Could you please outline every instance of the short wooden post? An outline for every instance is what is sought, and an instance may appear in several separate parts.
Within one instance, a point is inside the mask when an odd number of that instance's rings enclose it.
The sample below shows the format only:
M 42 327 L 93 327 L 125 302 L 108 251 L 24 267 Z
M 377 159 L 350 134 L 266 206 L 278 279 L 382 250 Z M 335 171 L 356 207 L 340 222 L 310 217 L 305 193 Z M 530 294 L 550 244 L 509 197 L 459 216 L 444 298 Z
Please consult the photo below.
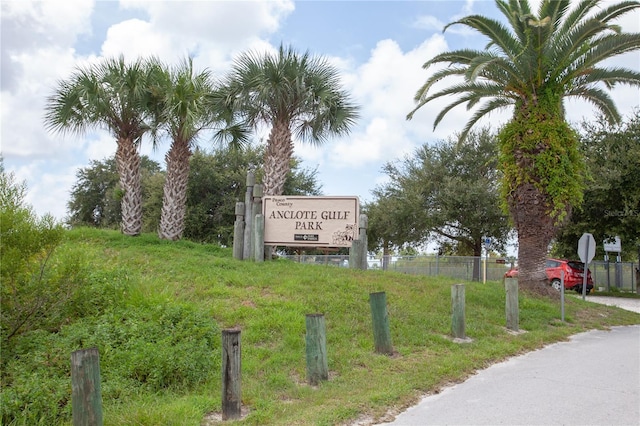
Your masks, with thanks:
M 326 331 L 324 314 L 306 314 L 306 353 L 307 379 L 310 385 L 318 385 L 323 380 L 328 380 L 328 367 L 326 341 Z
M 91 348 L 75 351 L 71 355 L 72 404 L 72 417 L 74 426 L 102 426 L 103 422 L 100 378 L 99 353 L 97 348 Z
M 222 331 L 222 420 L 237 419 L 241 417 L 241 355 L 240 330 L 236 329 L 226 329 Z
M 349 256 L 349 267 L 352 269 L 362 269 L 362 263 L 363 241 L 359 239 L 352 240 L 352 245 L 350 249 Z M 365 265 L 366 263 L 366 257 L 365 259 Z
M 506 328 L 513 331 L 519 331 L 519 318 L 518 295 L 518 281 L 514 278 L 505 278 L 506 302 Z
M 465 339 L 466 335 L 465 326 L 466 328 L 465 317 L 465 284 L 456 284 L 451 287 L 452 317 L 451 331 L 454 338 Z
M 390 332 L 388 313 L 385 292 L 377 292 L 375 293 L 370 293 L 370 305 L 372 316 L 375 352 L 380 354 L 393 355 L 393 350 Z
M 233 257 L 238 260 L 243 260 L 244 242 L 244 225 L 245 206 L 243 202 L 237 202 L 235 206 L 235 212 L 236 218 L 234 224 L 233 254 Z

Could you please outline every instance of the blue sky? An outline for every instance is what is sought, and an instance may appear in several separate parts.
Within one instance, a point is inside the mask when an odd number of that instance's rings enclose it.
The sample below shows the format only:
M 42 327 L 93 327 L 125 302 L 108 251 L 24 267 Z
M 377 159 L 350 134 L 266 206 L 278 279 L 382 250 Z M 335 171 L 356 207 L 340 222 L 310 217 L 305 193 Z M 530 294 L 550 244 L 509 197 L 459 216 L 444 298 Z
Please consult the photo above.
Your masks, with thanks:
M 115 154 L 115 142 L 107 132 L 94 132 L 81 136 L 48 134 L 42 123 L 44 102 L 59 80 L 68 77 L 75 66 L 94 62 L 103 57 L 123 54 L 128 58 L 155 54 L 168 63 L 177 62 L 190 52 L 197 68 L 210 68 L 216 76 L 223 76 L 235 55 L 250 49 L 270 51 L 282 43 L 326 57 L 340 70 L 345 88 L 361 106 L 361 119 L 349 136 L 331 140 L 320 148 L 296 144 L 296 155 L 303 159 L 303 166 L 317 170 L 324 195 L 358 195 L 363 202 L 372 200 L 371 190 L 386 179 L 381 172 L 383 164 L 409 154 L 420 145 L 451 137 L 462 128 L 470 113 L 463 107 L 453 109 L 434 131 L 432 125 L 437 113 L 451 100 L 444 100 L 425 107 L 410 122 L 404 118 L 413 106 L 413 95 L 429 74 L 420 65 L 442 51 L 466 47 L 482 49 L 487 42 L 483 37 L 454 26 L 442 34 L 443 25 L 473 12 L 500 18 L 493 1 L 293 1 L 286 0 L 254 1 L 138 1 L 47 0 L 36 2 L 25 0 L 1 0 L 2 71 L 1 147 L 5 168 L 26 182 L 29 190 L 27 200 L 39 214 L 50 213 L 60 219 L 64 218 L 70 190 L 77 170 L 88 165 L 91 160 L 101 160 Z M 612 93 L 623 115 L 640 106 L 640 92 L 624 87 Z M 574 122 L 594 118 L 591 106 L 584 103 L 569 103 L 568 118 Z M 640 51 L 616 59 L 613 63 L 640 71 Z M 640 13 L 634 13 L 620 21 L 625 31 L 640 32 Z M 155 151 L 146 142 L 141 151 L 163 164 L 168 142 Z M 506 112 L 490 116 L 486 124 L 499 125 L 510 115 Z M 204 138 L 199 144 L 206 149 L 209 143 Z

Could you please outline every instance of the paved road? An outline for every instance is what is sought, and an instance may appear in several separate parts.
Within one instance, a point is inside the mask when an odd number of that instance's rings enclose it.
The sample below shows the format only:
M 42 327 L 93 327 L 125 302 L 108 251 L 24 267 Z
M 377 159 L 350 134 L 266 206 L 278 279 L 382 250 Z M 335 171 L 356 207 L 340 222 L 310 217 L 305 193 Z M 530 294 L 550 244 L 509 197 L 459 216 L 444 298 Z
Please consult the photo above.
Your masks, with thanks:
M 464 382 L 444 390 L 439 394 L 424 398 L 420 403 L 397 416 L 394 422 L 383 424 L 397 426 L 460 425 L 640 425 L 640 325 L 624 327 L 615 327 L 608 331 L 592 331 L 575 335 L 567 342 L 561 342 L 521 356 L 515 357 L 481 371 Z M 629 303 L 630 310 L 640 309 L 640 299 Z M 599 298 L 598 303 L 605 303 L 604 299 Z

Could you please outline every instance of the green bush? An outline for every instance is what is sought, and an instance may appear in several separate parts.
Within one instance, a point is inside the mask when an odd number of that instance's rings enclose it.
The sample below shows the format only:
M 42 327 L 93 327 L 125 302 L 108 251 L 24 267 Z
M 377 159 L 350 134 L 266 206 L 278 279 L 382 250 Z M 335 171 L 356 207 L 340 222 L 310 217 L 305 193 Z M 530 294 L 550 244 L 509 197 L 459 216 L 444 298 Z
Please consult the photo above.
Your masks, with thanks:
M 2 424 L 58 424 L 71 418 L 71 396 L 70 355 L 75 350 L 93 347 L 99 348 L 103 403 L 123 401 L 143 391 L 156 392 L 168 389 L 175 391 L 186 390 L 219 374 L 220 357 L 216 350 L 220 337 L 218 328 L 211 318 L 191 308 L 172 303 L 156 304 L 149 302 L 143 305 L 117 307 L 97 317 L 86 317 L 60 329 L 60 333 L 50 333 L 42 330 L 25 333 L 15 339 L 9 353 L 4 353 L 3 358 L 10 358 L 3 369 L 3 384 L 0 400 L 2 407 Z
M 2 282 L 0 289 L 0 333 L 3 342 L 22 332 L 41 327 L 50 327 L 52 323 L 60 319 L 61 308 L 72 295 L 78 284 L 76 262 L 70 263 L 68 259 L 56 263 L 55 251 L 62 242 L 64 233 L 62 226 L 49 215 L 39 218 L 25 202 L 26 188 L 25 183 L 17 183 L 13 174 L 5 172 L 0 164 L 0 278 Z

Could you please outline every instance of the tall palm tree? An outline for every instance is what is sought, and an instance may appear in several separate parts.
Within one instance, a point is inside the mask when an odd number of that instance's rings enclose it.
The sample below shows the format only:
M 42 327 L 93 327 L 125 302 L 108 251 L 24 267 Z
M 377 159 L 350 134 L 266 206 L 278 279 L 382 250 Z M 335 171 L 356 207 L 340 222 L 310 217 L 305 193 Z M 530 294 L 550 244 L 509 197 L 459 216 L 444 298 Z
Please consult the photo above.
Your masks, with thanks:
M 51 131 L 83 134 L 91 129 L 105 129 L 116 138 L 116 161 L 122 195 L 121 203 L 122 211 L 121 229 L 124 234 L 133 236 L 140 234 L 142 225 L 142 201 L 139 147 L 142 137 L 151 128 L 148 124 L 150 95 L 147 84 L 150 70 L 149 62 L 140 58 L 129 64 L 121 56 L 117 58 L 108 58 L 88 67 L 77 67 L 69 79 L 60 81 L 55 91 L 47 100 L 44 119 L 46 127 Z
M 408 114 L 409 119 L 424 105 L 437 98 L 453 95 L 458 97 L 438 114 L 434 122 L 434 128 L 453 107 L 466 103 L 469 110 L 484 101 L 473 114 L 461 134 L 462 140 L 477 121 L 494 110 L 513 107 L 513 117 L 499 133 L 500 166 L 504 174 L 501 191 L 518 234 L 519 252 L 519 279 L 521 284 L 540 293 L 546 293 L 545 258 L 550 244 L 558 229 L 570 215 L 572 207 L 581 203 L 583 188 L 583 161 L 577 150 L 577 135 L 566 122 L 564 100 L 568 98 L 580 98 L 589 102 L 612 123 L 619 122 L 620 116 L 612 99 L 606 91 L 618 84 L 640 87 L 640 73 L 636 70 L 602 66 L 602 61 L 640 48 L 640 34 L 622 33 L 619 26 L 612 24 L 615 19 L 639 7 L 640 3 L 631 0 L 615 4 L 598 0 L 585 0 L 578 2 L 544 0 L 535 15 L 526 0 L 495 0 L 508 25 L 481 15 L 468 16 L 446 26 L 461 24 L 479 32 L 489 39 L 486 50 L 463 49 L 439 54 L 424 64 L 424 68 L 443 63 L 450 66 L 436 70 L 415 95 L 416 108 Z M 433 86 L 445 77 L 454 77 L 454 84 L 432 93 Z
M 226 141 L 230 143 L 241 144 L 246 141 L 246 133 L 241 126 L 234 125 L 231 121 L 231 112 L 222 106 L 210 103 L 215 89 L 210 72 L 206 70 L 198 72 L 194 70 L 192 58 L 188 58 L 174 68 L 168 68 L 155 59 L 154 76 L 151 86 L 154 97 L 154 143 L 159 132 L 167 133 L 171 140 L 171 147 L 165 156 L 166 166 L 166 178 L 163 190 L 163 199 L 158 234 L 161 239 L 178 240 L 183 236 L 186 211 L 187 186 L 190 167 L 190 159 L 199 137 L 205 131 L 214 131 L 213 139 Z M 213 127 L 220 124 L 217 129 Z
M 264 195 L 282 195 L 285 181 L 294 149 L 293 136 L 302 141 L 320 145 L 330 136 L 347 134 L 357 118 L 357 107 L 351 102 L 347 93 L 340 88 L 338 71 L 323 58 L 310 56 L 308 52 L 300 55 L 290 47 L 285 48 L 281 45 L 276 55 L 245 52 L 235 60 L 231 71 L 217 96 L 242 117 L 250 127 L 257 128 L 261 123 L 271 126 L 265 153 L 263 187 Z

